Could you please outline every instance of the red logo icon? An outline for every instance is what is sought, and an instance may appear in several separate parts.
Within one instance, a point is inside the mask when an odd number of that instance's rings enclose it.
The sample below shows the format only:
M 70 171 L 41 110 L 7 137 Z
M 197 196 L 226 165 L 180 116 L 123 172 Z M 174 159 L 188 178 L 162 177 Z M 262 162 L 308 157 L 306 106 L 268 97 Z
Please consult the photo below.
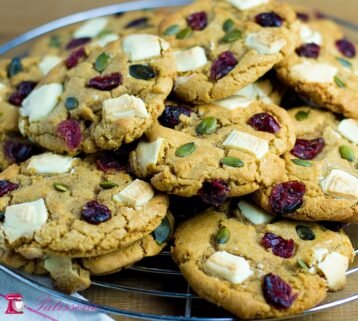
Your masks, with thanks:
M 22 314 L 23 312 L 24 305 L 23 298 L 21 294 L 13 293 L 11 294 L 7 294 L 5 298 L 8 300 L 8 305 L 5 314 Z

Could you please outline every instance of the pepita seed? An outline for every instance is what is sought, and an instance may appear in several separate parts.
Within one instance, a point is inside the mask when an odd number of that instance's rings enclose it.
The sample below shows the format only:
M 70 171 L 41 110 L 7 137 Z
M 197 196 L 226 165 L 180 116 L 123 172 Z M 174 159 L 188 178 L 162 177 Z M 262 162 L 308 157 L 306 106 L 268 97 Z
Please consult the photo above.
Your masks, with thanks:
M 215 237 L 215 239 L 216 243 L 220 244 L 224 244 L 229 240 L 230 236 L 230 232 L 228 228 L 224 227 L 220 228 Z
M 102 182 L 99 184 L 101 188 L 106 189 L 110 189 L 118 186 L 119 185 L 113 182 L 107 181 L 104 182 Z
M 78 102 L 77 98 L 73 97 L 68 97 L 65 102 L 65 105 L 66 109 L 71 110 L 72 110 L 78 107 L 79 102 Z
M 213 117 L 208 117 L 203 120 L 196 126 L 196 130 L 197 134 L 202 135 L 206 135 L 214 133 L 217 127 L 217 119 Z
M 186 39 L 191 37 L 193 33 L 193 30 L 190 28 L 184 28 L 186 29 L 182 29 L 178 34 L 177 32 L 176 38 L 182 40 L 182 39 Z
M 104 52 L 105 53 L 100 54 L 97 58 L 94 65 L 94 69 L 99 72 L 103 72 L 107 67 L 109 63 L 110 56 L 108 54 Z
M 302 121 L 307 119 L 309 116 L 309 110 L 308 112 L 302 111 L 298 111 L 295 115 L 295 119 L 298 121 Z
M 355 160 L 355 156 L 354 152 L 349 146 L 345 145 L 341 145 L 339 148 L 339 151 L 342 158 L 347 160 L 351 162 Z
M 129 67 L 129 72 L 131 76 L 137 79 L 147 80 L 152 79 L 156 77 L 156 74 L 152 67 L 147 65 L 136 64 Z
M 224 29 L 225 33 L 227 33 L 233 30 L 235 26 L 235 22 L 231 19 L 227 19 L 224 23 L 223 26 L 223 31 Z
M 51 35 L 49 42 L 49 46 L 53 48 L 60 48 L 61 46 L 61 42 L 59 36 L 55 35 L 53 35 L 52 37 Z
M 297 262 L 300 267 L 305 271 L 308 271 L 309 269 L 308 264 L 307 266 L 306 262 L 301 259 L 298 259 Z
M 173 26 L 169 26 L 164 32 L 164 35 L 169 36 L 173 35 L 177 35 L 180 30 L 180 29 L 179 25 L 171 25 Z
M 224 165 L 232 167 L 242 167 L 244 166 L 244 162 L 240 159 L 235 157 L 225 157 L 221 159 L 220 162 Z
M 193 143 L 188 143 L 179 147 L 174 154 L 178 157 L 184 157 L 188 156 L 193 153 L 196 149 L 195 143 L 191 142 Z
M 241 30 L 235 29 L 230 32 L 229 32 L 222 38 L 222 42 L 225 43 L 230 43 L 235 41 L 241 38 L 242 36 Z
M 166 216 L 162 221 L 160 225 L 154 230 L 152 234 L 156 242 L 160 245 L 167 241 L 171 234 L 171 225 L 168 218 Z
M 299 237 L 303 240 L 314 240 L 315 238 L 315 234 L 312 229 L 306 226 L 302 225 L 297 225 L 296 227 L 296 231 Z
M 346 86 L 346 83 L 337 76 L 336 77 L 335 75 L 334 80 L 338 87 L 343 88 L 347 87 Z
M 336 57 L 336 60 L 343 66 L 348 68 L 352 68 L 352 63 L 345 59 L 340 57 Z
M 68 187 L 65 185 L 61 183 L 54 183 L 54 187 L 57 191 L 64 192 L 68 191 Z
M 295 164 L 299 166 L 306 167 L 311 167 L 312 165 L 313 164 L 309 161 L 300 159 L 291 159 L 291 161 Z
M 16 57 L 14 58 L 13 58 L 8 66 L 7 70 L 9 78 L 10 77 L 12 77 L 17 74 L 23 70 L 23 65 L 22 67 L 21 59 L 17 57 Z

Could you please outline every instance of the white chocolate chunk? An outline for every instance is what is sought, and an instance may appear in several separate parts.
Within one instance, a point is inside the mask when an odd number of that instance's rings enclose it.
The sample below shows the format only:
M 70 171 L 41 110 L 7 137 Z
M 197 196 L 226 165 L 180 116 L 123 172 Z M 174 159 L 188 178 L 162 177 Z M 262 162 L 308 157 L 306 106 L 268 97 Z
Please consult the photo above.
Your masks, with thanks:
M 46 54 L 39 64 L 39 67 L 43 75 L 47 75 L 53 68 L 59 64 L 62 60 L 60 57 L 51 55 L 47 55 Z
M 206 55 L 205 50 L 201 47 L 197 46 L 187 50 L 174 52 L 174 55 L 176 63 L 176 67 L 178 72 L 185 72 L 197 69 L 207 64 L 208 61 Z
M 246 10 L 269 2 L 269 0 L 226 0 L 238 9 L 241 10 Z
M 348 268 L 349 262 L 348 258 L 344 256 L 337 252 L 332 252 L 326 256 L 324 260 L 317 265 L 318 269 L 325 277 L 327 281 L 328 287 L 330 290 L 335 291 L 339 290 L 343 288 L 346 282 L 346 278 L 345 273 Z
M 117 34 L 111 33 L 106 35 L 105 35 L 102 37 L 101 37 L 94 42 L 97 45 L 101 47 L 105 47 L 108 43 L 115 41 L 119 39 L 119 36 Z
M 137 179 L 134 181 L 119 193 L 113 196 L 114 200 L 125 204 L 134 207 L 139 207 L 144 205 L 150 201 L 154 196 L 154 191 L 151 185 L 141 180 Z
M 276 35 L 269 31 L 264 29 L 264 30 L 254 33 L 248 34 L 245 40 L 245 45 L 248 47 L 257 51 L 261 54 L 268 55 L 279 53 L 286 44 L 286 40 L 281 36 Z
M 102 109 L 103 118 L 108 121 L 114 121 L 118 119 L 135 117 L 140 118 L 148 118 L 149 116 L 145 104 L 143 100 L 131 95 L 125 94 L 119 97 L 108 99 L 103 102 L 103 111 Z
M 313 31 L 309 26 L 305 24 L 301 24 L 300 29 L 300 37 L 302 42 L 306 44 L 309 43 L 314 43 L 318 45 L 321 45 L 322 43 L 322 35 L 317 31 Z
M 67 257 L 59 256 L 48 256 L 44 261 L 44 267 L 51 275 L 55 275 L 70 269 L 72 268 L 72 262 L 71 258 Z
M 238 203 L 238 208 L 239 208 L 242 215 L 252 223 L 255 224 L 266 224 L 272 221 L 273 220 L 273 216 L 268 214 L 257 206 L 243 200 Z
M 253 155 L 258 159 L 262 159 L 269 150 L 269 145 L 267 141 L 263 139 L 246 133 L 233 130 L 226 139 L 223 143 L 223 146 L 238 149 L 249 153 Z
M 249 262 L 244 258 L 240 256 L 233 255 L 225 251 L 219 251 L 211 255 L 203 265 L 203 270 L 207 273 L 226 280 L 234 284 L 238 284 L 242 283 L 251 276 L 253 275 L 253 271 L 251 270 Z
M 341 198 L 351 200 L 358 200 L 358 178 L 342 170 L 334 169 L 329 174 L 326 178 L 322 180 L 321 185 L 322 189 L 325 194 L 332 196 L 336 198 Z
M 21 115 L 29 117 L 30 122 L 38 121 L 50 114 L 57 104 L 60 97 L 63 91 L 62 85 L 57 83 L 53 83 L 49 84 L 46 84 L 38 88 L 34 89 L 26 99 L 22 102 L 22 106 L 20 110 Z
M 349 140 L 356 144 L 358 144 L 358 120 L 350 119 L 344 119 L 339 123 L 338 130 L 340 134 Z
M 164 139 L 162 138 L 158 138 L 158 139 L 154 141 L 149 143 L 147 142 L 140 142 L 138 145 L 136 152 L 138 165 L 141 169 L 143 172 L 147 172 L 148 166 L 151 165 L 156 165 L 158 161 L 160 152 L 163 144 L 164 143 Z
M 97 36 L 106 26 L 108 22 L 108 18 L 102 17 L 93 19 L 87 21 L 73 33 L 73 37 L 76 38 L 81 38 L 86 37 L 93 38 Z
M 290 69 L 291 76 L 300 80 L 303 81 L 315 83 L 333 83 L 335 75 L 337 74 L 338 70 L 337 68 L 329 64 L 325 63 L 321 63 L 304 61 L 304 62 L 292 66 Z
M 41 228 L 43 224 L 45 224 L 48 218 L 48 214 L 45 203 L 43 199 L 40 199 L 35 201 L 8 206 L 5 211 L 5 218 L 3 227 L 5 234 L 10 243 L 22 237 L 32 237 L 33 233 Z
M 191 76 L 180 76 L 175 79 L 175 85 L 174 89 L 176 89 L 181 86 L 188 82 L 193 76 L 194 75 L 189 75 Z
M 72 169 L 72 165 L 74 160 L 75 159 L 69 156 L 64 156 L 51 153 L 46 153 L 31 157 L 27 169 L 33 171 L 38 174 L 51 174 L 68 173 Z
M 323 260 L 329 252 L 328 249 L 324 248 L 316 248 L 318 249 L 314 249 L 313 253 L 313 257 L 314 261 L 313 264 L 316 264 L 323 261 Z
M 147 59 L 154 57 L 161 56 L 162 52 L 168 50 L 170 46 L 167 42 L 159 37 L 154 35 L 142 34 L 133 34 L 135 35 L 130 35 L 124 38 L 123 43 L 123 47 L 124 51 L 128 54 L 130 60 L 135 61 Z

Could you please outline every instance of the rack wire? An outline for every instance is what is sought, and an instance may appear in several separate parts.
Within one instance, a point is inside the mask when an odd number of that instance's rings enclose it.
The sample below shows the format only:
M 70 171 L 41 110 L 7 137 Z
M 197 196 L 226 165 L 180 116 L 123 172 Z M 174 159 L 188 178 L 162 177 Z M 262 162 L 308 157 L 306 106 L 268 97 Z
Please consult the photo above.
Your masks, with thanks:
M 90 306 L 102 312 L 125 317 L 147 320 L 166 321 L 233 321 L 237 319 L 223 310 L 215 307 L 202 299 L 192 291 L 172 261 L 170 253 L 167 249 L 158 256 L 144 260 L 125 271 L 109 276 L 95 278 L 92 283 L 91 291 L 96 288 L 100 291 L 114 291 L 115 295 L 128 300 L 128 296 L 144 296 L 148 298 L 153 298 L 167 304 L 170 299 L 169 305 L 176 308 L 177 314 L 164 314 L 161 310 L 154 312 L 131 310 L 97 303 L 91 299 L 89 293 L 85 291 L 84 296 L 90 297 L 89 301 L 62 293 L 44 285 L 36 280 L 32 276 L 16 270 L 0 265 L 0 270 L 31 287 L 69 303 Z M 14 54 L 14 50 L 23 50 L 24 45 L 35 38 L 71 24 L 88 19 L 108 15 L 117 12 L 123 12 L 144 9 L 184 5 L 190 3 L 192 0 L 146 0 L 112 5 L 74 14 L 51 22 L 30 31 L 0 46 L 0 54 Z M 284 320 L 321 311 L 354 301 L 358 301 L 358 293 L 348 293 L 343 291 L 338 294 L 330 294 L 325 302 L 318 306 L 308 310 L 302 314 L 288 317 L 267 319 L 271 321 Z M 332 16 L 327 16 L 342 25 L 349 31 L 357 34 L 358 26 L 354 24 Z M 346 272 L 349 281 L 358 270 L 358 262 Z M 358 224 L 350 232 L 351 236 L 358 235 Z M 358 249 L 354 252 L 358 254 Z

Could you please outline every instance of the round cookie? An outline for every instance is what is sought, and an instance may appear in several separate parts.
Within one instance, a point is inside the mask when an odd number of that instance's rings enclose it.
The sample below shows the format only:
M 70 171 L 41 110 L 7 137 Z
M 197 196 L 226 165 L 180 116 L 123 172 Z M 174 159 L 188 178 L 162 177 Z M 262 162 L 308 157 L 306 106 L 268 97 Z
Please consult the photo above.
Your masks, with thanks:
M 314 109 L 307 107 L 302 107 L 288 110 L 296 128 L 297 140 L 295 146 L 292 151 L 285 154 L 283 158 L 286 164 L 286 178 L 278 184 L 256 192 L 255 199 L 258 204 L 275 215 L 309 221 L 319 221 L 323 220 L 332 221 L 358 222 L 358 159 L 358 135 L 358 121 L 351 119 L 338 120 L 331 112 Z
M 151 182 L 157 189 L 168 193 L 187 197 L 199 194 L 206 202 L 215 205 L 221 204 L 227 197 L 233 197 L 248 194 L 264 186 L 268 186 L 282 179 L 284 172 L 283 162 L 279 156 L 292 148 L 295 138 L 290 119 L 285 110 L 273 105 L 266 104 L 251 97 L 238 96 L 231 101 L 217 105 L 209 104 L 190 109 L 179 105 L 168 105 L 159 120 L 161 124 L 157 123 L 146 132 L 147 141 L 142 140 L 130 157 L 132 169 L 137 176 L 144 178 L 151 178 Z
M 174 217 L 169 211 L 167 215 L 162 221 L 160 225 L 151 233 L 140 240 L 135 242 L 127 247 L 124 247 L 104 255 L 96 257 L 82 259 L 82 265 L 93 275 L 105 275 L 115 273 L 125 268 L 127 268 L 146 257 L 154 256 L 158 254 L 163 250 L 174 231 Z
M 81 151 L 92 153 L 98 150 L 116 149 L 123 143 L 129 143 L 138 138 L 148 129 L 164 109 L 164 101 L 172 89 L 175 67 L 173 61 L 173 57 L 168 44 L 163 40 L 154 35 L 135 34 L 111 43 L 105 47 L 93 46 L 82 47 L 72 53 L 43 80 L 27 98 L 23 103 L 20 112 L 22 116 L 19 122 L 22 132 L 32 140 L 45 148 L 54 152 L 75 154 Z
M 262 11 L 271 10 L 273 6 L 279 8 L 283 21 L 281 27 L 264 27 L 255 22 L 255 16 L 251 10 L 242 15 L 238 14 L 226 1 L 200 0 L 166 17 L 161 24 L 159 34 L 170 43 L 174 51 L 178 75 L 175 83 L 174 92 L 179 98 L 185 101 L 199 103 L 207 103 L 230 96 L 242 88 L 254 82 L 282 60 L 285 55 L 293 50 L 295 39 L 296 21 L 295 14 L 288 6 L 280 4 L 280 8 L 273 2 L 260 7 Z
M 55 31 L 49 35 L 45 35 L 35 42 L 30 51 L 31 55 L 49 56 L 56 55 L 67 55 L 67 53 L 86 44 L 90 44 L 99 45 L 103 47 L 111 41 L 115 41 L 126 35 L 136 33 L 153 34 L 157 34 L 158 26 L 164 15 L 165 10 L 142 10 L 132 12 L 120 13 L 111 16 L 95 18 L 84 22 L 75 24 Z
M 260 223 L 256 225 L 245 219 L 239 210 L 235 210 L 228 214 L 211 209 L 181 224 L 175 232 L 175 242 L 172 248 L 173 259 L 178 265 L 181 272 L 193 290 L 201 297 L 229 311 L 241 319 L 251 319 L 288 316 L 299 313 L 316 305 L 324 299 L 328 290 L 337 291 L 345 286 L 345 273 L 354 256 L 352 245 L 344 232 L 333 232 L 313 223 L 302 223 L 284 220 L 269 224 L 258 218 L 271 217 L 244 201 L 238 204 L 243 208 L 243 214 L 250 219 Z
M 358 56 L 357 51 L 358 47 L 345 38 L 344 34 L 340 27 L 333 22 L 324 19 L 310 21 L 306 23 L 302 22 L 300 32 L 301 42 L 294 53 L 280 64 L 277 68 L 278 77 L 286 84 L 293 88 L 298 92 L 307 96 L 315 103 L 336 113 L 342 114 L 346 117 L 358 119 L 358 111 L 355 107 L 358 103 Z
M 0 174 L 1 184 L 1 191 L 0 206 L 4 214 L 1 228 L 10 246 L 27 259 L 42 258 L 46 255 L 74 257 L 91 257 L 105 254 L 129 245 L 150 233 L 158 226 L 167 213 L 168 201 L 165 195 L 156 193 L 150 185 L 144 181 L 132 179 L 121 165 L 105 158 L 97 158 L 96 162 L 91 159 L 87 160 L 46 153 L 31 158 L 20 166 L 12 165 Z

